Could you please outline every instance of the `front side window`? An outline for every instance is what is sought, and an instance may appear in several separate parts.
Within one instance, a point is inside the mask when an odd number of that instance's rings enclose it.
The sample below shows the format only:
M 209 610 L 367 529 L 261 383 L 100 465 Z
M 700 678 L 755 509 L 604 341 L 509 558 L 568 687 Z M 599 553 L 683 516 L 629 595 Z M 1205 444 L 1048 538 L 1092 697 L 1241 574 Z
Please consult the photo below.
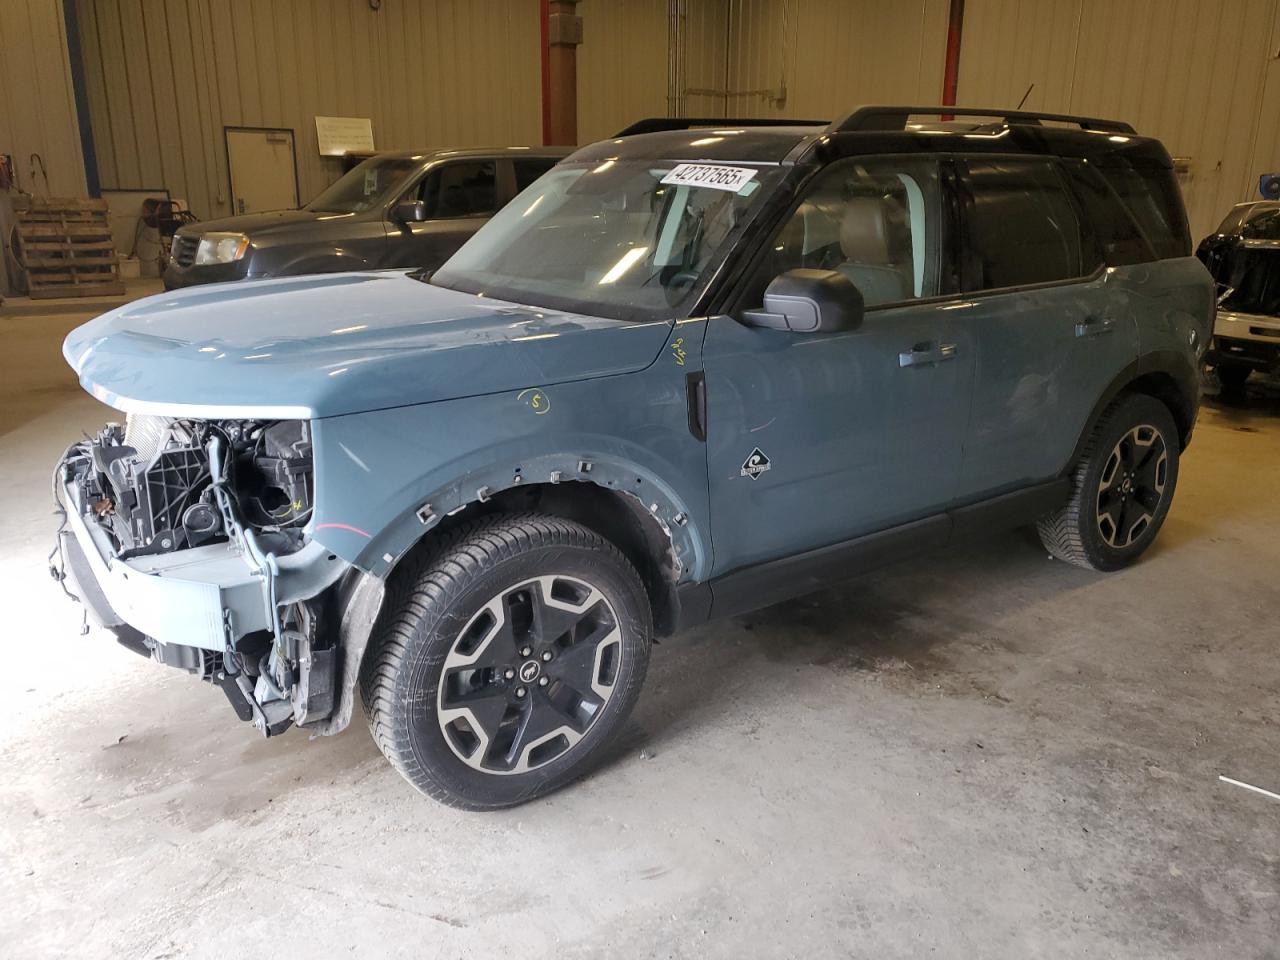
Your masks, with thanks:
M 363 212 L 381 202 L 402 185 L 408 176 L 419 167 L 419 161 L 412 158 L 381 158 L 375 156 L 362 162 L 350 170 L 307 205 L 306 209 L 312 212 L 346 214 Z
M 453 161 L 435 169 L 424 178 L 419 196 L 426 206 L 426 214 L 429 219 L 441 219 L 488 216 L 496 210 L 496 163 L 491 160 L 479 161 Z
M 958 191 L 965 228 L 961 240 L 962 286 L 968 292 L 1074 279 L 1090 274 L 1096 266 L 1093 256 L 1086 256 L 1081 224 L 1066 183 L 1052 162 L 1034 160 L 968 160 L 959 164 Z
M 783 175 L 775 166 L 679 164 L 671 160 L 610 160 L 595 164 L 560 164 L 511 202 L 469 240 L 429 281 L 435 285 L 541 306 L 622 319 L 652 319 L 685 316 L 755 212 Z M 700 171 L 738 171 L 710 186 L 703 183 Z
M 938 291 L 939 209 L 937 167 L 933 161 L 852 159 L 836 163 L 819 174 L 792 215 L 774 237 L 752 277 L 742 303 L 749 305 L 760 304 L 769 281 L 788 270 L 802 268 L 834 270 L 846 276 L 859 290 L 867 307 L 931 296 Z

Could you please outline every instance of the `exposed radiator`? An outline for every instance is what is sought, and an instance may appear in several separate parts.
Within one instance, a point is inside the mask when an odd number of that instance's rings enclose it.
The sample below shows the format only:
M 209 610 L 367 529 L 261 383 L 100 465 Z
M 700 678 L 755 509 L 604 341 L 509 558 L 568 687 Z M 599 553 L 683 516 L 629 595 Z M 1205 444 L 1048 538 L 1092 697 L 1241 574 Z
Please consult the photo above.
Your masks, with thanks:
M 161 449 L 167 438 L 172 418 L 153 415 L 127 414 L 124 441 L 125 445 L 132 447 L 138 452 L 138 459 L 143 463 L 150 463 Z

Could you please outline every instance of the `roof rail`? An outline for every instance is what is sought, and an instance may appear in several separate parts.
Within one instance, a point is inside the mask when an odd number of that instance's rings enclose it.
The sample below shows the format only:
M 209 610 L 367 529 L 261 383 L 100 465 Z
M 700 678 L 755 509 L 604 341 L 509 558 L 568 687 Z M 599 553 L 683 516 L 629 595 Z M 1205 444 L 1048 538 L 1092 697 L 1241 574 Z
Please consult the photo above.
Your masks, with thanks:
M 856 109 L 842 120 L 832 123 L 827 132 L 883 131 L 904 130 L 911 115 L 979 117 L 1000 118 L 1005 124 L 1040 125 L 1043 120 L 1077 124 L 1081 129 L 1129 134 L 1134 134 L 1135 130 L 1130 124 L 1120 121 L 1063 114 L 988 108 L 972 108 L 960 106 L 864 106 Z
M 765 118 L 722 118 L 651 117 L 639 120 L 615 134 L 615 138 L 655 132 L 687 130 L 694 128 L 763 127 L 796 126 L 829 126 L 829 120 L 816 120 Z

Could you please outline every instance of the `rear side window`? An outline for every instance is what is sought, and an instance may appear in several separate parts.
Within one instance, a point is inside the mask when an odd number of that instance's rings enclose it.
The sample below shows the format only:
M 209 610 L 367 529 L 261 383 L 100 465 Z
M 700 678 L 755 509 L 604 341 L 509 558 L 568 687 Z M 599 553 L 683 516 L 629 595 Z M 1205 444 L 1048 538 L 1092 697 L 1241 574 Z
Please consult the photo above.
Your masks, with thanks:
M 1070 182 L 1098 248 L 1098 253 L 1107 266 L 1120 266 L 1151 261 L 1155 256 L 1141 230 L 1124 205 L 1107 183 L 1091 165 L 1081 162 L 1064 162 L 1061 168 Z
M 967 161 L 960 164 L 958 188 L 965 228 L 961 251 L 963 289 L 968 292 L 1074 279 L 1094 271 L 1096 257 L 1085 255 L 1085 239 L 1073 199 L 1062 176 L 1051 161 L 1009 160 Z
M 554 166 L 557 162 L 556 158 L 531 158 L 513 160 L 517 193 L 521 192 Z
M 1172 171 L 1158 165 L 1136 163 L 1123 156 L 1114 156 L 1096 166 L 1141 227 L 1155 252 L 1162 258 L 1189 257 L 1191 250 L 1189 230 L 1182 201 Z
M 421 198 L 426 204 L 428 218 L 450 218 L 488 216 L 496 211 L 496 165 L 493 160 L 481 161 L 458 161 L 449 163 L 433 171 L 423 182 Z

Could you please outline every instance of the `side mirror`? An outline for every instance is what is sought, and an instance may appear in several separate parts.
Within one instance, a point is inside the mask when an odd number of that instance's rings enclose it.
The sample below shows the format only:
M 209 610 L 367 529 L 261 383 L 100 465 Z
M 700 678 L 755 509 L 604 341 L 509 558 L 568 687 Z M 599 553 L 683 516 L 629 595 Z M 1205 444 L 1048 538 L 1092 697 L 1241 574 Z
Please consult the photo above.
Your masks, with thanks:
M 856 329 L 861 323 L 864 310 L 863 297 L 855 285 L 841 273 L 829 270 L 799 268 L 785 272 L 771 281 L 765 293 L 763 310 L 745 311 L 744 319 L 750 326 L 804 333 L 835 332 Z
M 391 210 L 390 215 L 393 220 L 403 223 L 422 222 L 428 220 L 425 202 L 419 200 L 415 201 L 405 201 L 397 203 Z

